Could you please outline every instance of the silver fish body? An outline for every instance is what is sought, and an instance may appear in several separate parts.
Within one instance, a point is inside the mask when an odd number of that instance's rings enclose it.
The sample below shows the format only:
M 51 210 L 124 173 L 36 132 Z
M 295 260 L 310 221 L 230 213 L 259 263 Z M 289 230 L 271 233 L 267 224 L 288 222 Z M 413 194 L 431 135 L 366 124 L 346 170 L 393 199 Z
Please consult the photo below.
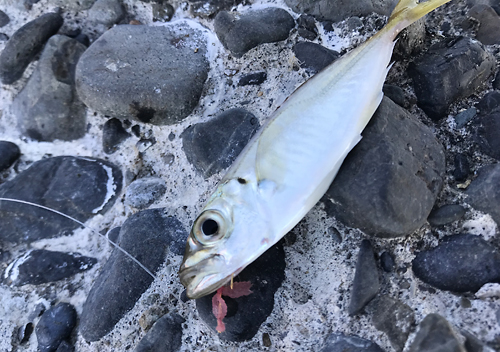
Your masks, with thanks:
M 361 133 L 382 100 L 382 87 L 388 71 L 396 34 L 415 19 L 398 18 L 398 6 L 395 11 L 396 18 L 369 40 L 330 65 L 297 89 L 269 119 L 243 150 L 220 183 L 194 224 L 187 242 L 185 256 L 179 272 L 180 278 L 190 298 L 197 298 L 212 292 L 225 284 L 293 228 L 317 202 L 327 190 L 347 154 L 361 140 Z M 403 0 L 397 5 L 404 10 L 413 1 Z M 433 0 L 426 3 L 441 4 L 447 0 Z

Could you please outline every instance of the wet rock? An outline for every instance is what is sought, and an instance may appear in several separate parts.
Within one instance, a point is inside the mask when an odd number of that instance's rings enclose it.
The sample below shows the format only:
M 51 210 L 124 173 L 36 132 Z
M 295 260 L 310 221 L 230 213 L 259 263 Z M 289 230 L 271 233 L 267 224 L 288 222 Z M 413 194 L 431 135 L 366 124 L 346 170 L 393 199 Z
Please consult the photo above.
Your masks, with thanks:
M 300 42 L 294 45 L 293 49 L 295 56 L 299 62 L 300 67 L 308 69 L 315 73 L 320 71 L 338 58 L 340 55 L 338 52 L 328 49 L 318 44 L 309 42 Z
M 331 333 L 327 338 L 324 346 L 321 352 L 385 352 L 382 348 L 375 343 L 371 341 L 352 335 L 346 335 L 339 333 Z
M 182 344 L 182 324 L 185 320 L 178 314 L 167 314 L 158 320 L 148 332 L 141 340 L 134 351 L 137 352 L 174 352 L 179 351 Z
M 388 272 L 388 273 L 393 271 L 395 263 L 394 258 L 392 254 L 386 251 L 384 251 L 380 256 L 380 261 L 382 269 L 386 272 Z
M 233 56 L 238 58 L 242 56 L 251 49 L 261 44 L 281 41 L 287 39 L 290 31 L 296 25 L 293 17 L 286 11 L 280 8 L 271 7 L 260 10 L 249 11 L 238 15 L 230 12 L 224 11 L 219 12 L 215 18 L 214 23 L 214 28 L 217 36 L 225 48 L 231 52 Z
M 500 282 L 500 251 L 478 236 L 467 234 L 460 234 L 446 237 L 438 246 L 432 249 L 418 253 L 412 263 L 413 272 L 418 278 L 434 287 L 444 290 L 458 292 L 478 291 L 484 284 L 494 282 Z
M 244 109 L 238 108 L 234 108 L 224 112 L 207 122 L 194 125 L 189 127 L 182 133 L 183 147 L 189 162 L 206 178 L 230 166 L 251 138 L 259 128 L 259 123 L 256 117 Z
M 482 43 L 486 45 L 500 44 L 500 17 L 494 9 L 490 6 L 483 4 L 476 4 L 469 10 L 468 15 L 473 18 L 479 22 L 479 27 L 476 32 L 476 38 Z
M 496 90 L 493 90 L 485 95 L 476 105 L 476 107 L 479 111 L 480 115 L 487 115 L 494 112 L 500 112 L 500 91 Z
M 189 1 L 191 13 L 195 16 L 203 18 L 207 18 L 215 16 L 218 13 L 223 10 L 227 10 L 229 11 L 232 7 L 236 6 L 242 2 L 242 0 L 191 0 Z
M 56 351 L 63 340 L 69 338 L 77 322 L 77 314 L 75 309 L 70 303 L 60 303 L 53 307 L 52 307 L 45 311 L 37 325 L 35 330 L 38 343 L 38 350 L 42 352 L 51 352 Z
M 7 268 L 4 274 L 4 278 L 11 284 L 15 286 L 20 286 L 28 284 L 37 285 L 60 280 L 70 277 L 78 273 L 90 269 L 97 261 L 95 258 L 82 256 L 78 253 L 68 253 L 43 250 L 32 250 L 13 261 Z
M 467 156 L 464 154 L 459 153 L 455 155 L 454 162 L 454 167 L 453 176 L 455 180 L 461 182 L 465 181 L 470 173 L 470 168 Z
M 148 207 L 164 195 L 167 189 L 166 184 L 164 180 L 158 177 L 146 177 L 137 180 L 131 183 L 127 189 L 125 199 L 125 203 L 138 209 L 144 209 Z
M 7 170 L 11 166 L 17 161 L 21 154 L 19 147 L 15 144 L 11 142 L 5 141 L 0 141 L 0 172 Z
M 447 204 L 433 210 L 430 214 L 427 220 L 431 226 L 435 226 L 435 227 L 444 225 L 449 224 L 455 221 L 462 219 L 466 212 L 465 208 L 463 206 L 455 204 Z
M 0 185 L 0 197 L 13 198 L 33 202 L 64 213 L 83 222 L 97 214 L 106 212 L 113 204 L 122 187 L 122 176 L 119 168 L 103 160 L 86 157 L 84 158 L 64 156 L 40 160 L 11 180 Z M 29 243 L 44 238 L 51 238 L 69 234 L 80 225 L 60 215 L 28 205 L 9 202 L 0 202 L 0 236 L 3 241 L 18 243 L 22 242 Z
M 313 16 L 307 15 L 301 15 L 297 20 L 298 30 L 298 34 L 302 37 L 308 40 L 314 40 L 318 35 L 318 31 L 316 26 L 316 22 Z
M 351 297 L 348 311 L 351 316 L 359 313 L 363 309 L 365 305 L 373 299 L 380 289 L 379 275 L 372 246 L 369 240 L 363 240 L 361 243 L 358 255 L 355 274 L 352 286 Z
M 335 22 L 341 21 L 351 16 L 366 16 L 374 12 L 384 15 L 390 15 L 398 0 L 365 0 L 350 2 L 339 0 L 285 0 L 285 2 L 295 13 L 303 13 L 311 15 L 321 20 L 329 20 Z
M 97 341 L 112 330 L 115 325 L 134 305 L 154 280 L 146 271 L 119 250 L 115 249 L 108 260 L 99 276 L 96 280 L 83 306 L 79 330 L 86 341 Z M 140 262 L 154 274 L 163 263 L 165 257 L 170 247 L 176 247 L 179 242 L 185 244 L 187 234 L 182 225 L 176 218 L 167 215 L 164 209 L 152 209 L 133 214 L 121 227 L 118 244 Z
M 495 222 L 500 226 L 500 187 L 497 186 L 500 184 L 500 164 L 493 164 L 482 167 L 478 172 L 478 177 L 474 180 L 472 182 L 466 191 L 467 197 L 466 201 L 476 209 L 491 215 Z
M 10 22 L 10 19 L 6 13 L 0 10 L 0 27 L 2 27 L 6 25 Z
M 131 136 L 125 129 L 119 119 L 113 118 L 107 121 L 106 121 L 103 127 L 103 149 L 106 154 L 111 154 L 117 151 L 120 144 L 124 141 Z
M 0 79 L 3 84 L 11 84 L 21 78 L 27 66 L 42 49 L 46 41 L 59 30 L 63 23 L 63 19 L 60 14 L 54 13 L 49 13 L 39 17 L 23 26 L 14 33 L 0 54 Z
M 384 95 L 390 99 L 395 103 L 402 107 L 404 107 L 405 102 L 405 98 L 404 91 L 399 87 L 394 85 L 388 84 L 384 84 L 383 87 L 383 91 Z
M 393 348 L 397 351 L 402 351 L 405 345 L 412 327 L 415 322 L 415 317 L 412 308 L 400 301 L 385 295 L 379 297 L 375 303 L 375 310 L 372 319 L 375 328 L 385 333 L 389 339 Z
M 13 112 L 17 119 L 20 130 L 27 137 L 40 141 L 52 141 L 56 139 L 65 140 L 73 140 L 83 137 L 86 131 L 85 107 L 79 100 L 76 94 L 74 71 L 79 58 L 87 48 L 77 41 L 65 36 L 57 35 L 50 38 L 41 56 L 37 67 L 24 88 L 15 98 L 13 104 Z
M 465 110 L 457 114 L 454 118 L 457 125 L 457 128 L 462 128 L 470 121 L 475 117 L 477 113 L 477 109 L 473 107 L 470 108 Z
M 87 106 L 103 114 L 123 119 L 129 118 L 146 123 L 161 125 L 178 123 L 190 114 L 198 103 L 208 72 L 209 66 L 205 56 L 206 46 L 204 33 L 185 24 L 176 24 L 169 26 L 150 26 L 122 25 L 116 26 L 106 32 L 87 49 L 80 59 L 76 71 L 76 78 L 78 95 Z
M 332 215 L 349 226 L 362 229 L 365 233 L 381 237 L 396 237 L 412 233 L 425 223 L 442 186 L 445 169 L 445 162 L 443 149 L 431 130 L 389 99 L 384 98 L 376 113 L 363 132 L 363 139 L 348 155 L 335 179 L 323 199 L 328 214 Z
M 469 38 L 460 37 L 458 38 L 447 38 L 431 46 L 424 55 L 410 64 L 408 73 L 412 78 L 419 106 L 425 111 L 428 116 L 434 120 L 439 120 L 445 116 L 449 106 L 456 100 L 467 97 L 477 91 L 484 83 L 488 81 L 493 72 L 495 66 L 493 56 L 489 53 L 478 43 Z
M 433 313 L 426 316 L 419 326 L 419 329 L 416 336 L 409 349 L 409 352 L 466 352 L 465 348 L 461 345 L 448 322 L 443 317 Z
M 97 0 L 88 11 L 88 20 L 95 23 L 102 24 L 106 26 L 111 26 L 118 23 L 120 21 L 125 17 L 125 12 L 123 6 L 119 0 Z
M 237 298 L 231 298 L 222 296 L 228 306 L 227 310 L 227 314 L 223 321 L 225 325 L 225 331 L 219 334 L 218 337 L 224 340 L 231 341 L 243 341 L 250 340 L 257 332 L 260 326 L 272 312 L 274 303 L 274 295 L 276 291 L 280 286 L 285 277 L 285 254 L 281 242 L 278 242 L 247 267 L 235 278 L 235 282 L 242 281 L 249 281 L 253 284 L 250 289 L 252 293 L 248 295 Z M 200 316 L 214 332 L 217 324 L 216 319 L 212 311 L 212 298 L 215 294 L 211 294 L 196 300 L 196 306 Z
M 265 72 L 258 72 L 256 73 L 248 74 L 241 77 L 238 83 L 238 86 L 254 85 L 258 85 L 264 82 L 267 78 L 267 73 Z

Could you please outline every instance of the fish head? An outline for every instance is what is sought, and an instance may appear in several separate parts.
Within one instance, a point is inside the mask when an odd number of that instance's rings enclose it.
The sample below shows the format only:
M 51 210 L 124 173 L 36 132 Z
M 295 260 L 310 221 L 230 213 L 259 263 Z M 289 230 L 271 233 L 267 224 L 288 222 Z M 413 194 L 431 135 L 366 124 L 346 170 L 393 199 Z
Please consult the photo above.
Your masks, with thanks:
M 179 271 L 180 282 L 186 287 L 186 293 L 189 298 L 196 299 L 211 293 L 226 284 L 272 245 L 267 239 L 270 230 L 267 224 L 266 216 L 259 211 L 255 195 L 231 181 L 219 186 L 193 224 L 186 246 L 184 258 Z

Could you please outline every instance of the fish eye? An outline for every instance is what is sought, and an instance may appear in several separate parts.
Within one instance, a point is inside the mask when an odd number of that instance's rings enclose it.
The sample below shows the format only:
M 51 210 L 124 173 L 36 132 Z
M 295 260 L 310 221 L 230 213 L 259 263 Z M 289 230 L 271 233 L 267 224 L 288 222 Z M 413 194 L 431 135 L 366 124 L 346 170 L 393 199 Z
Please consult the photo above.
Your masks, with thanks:
M 194 224 L 193 229 L 193 234 L 197 240 L 201 243 L 205 245 L 214 245 L 218 241 L 226 236 L 227 230 L 227 222 L 225 218 L 219 211 L 215 210 L 206 210 L 197 218 Z

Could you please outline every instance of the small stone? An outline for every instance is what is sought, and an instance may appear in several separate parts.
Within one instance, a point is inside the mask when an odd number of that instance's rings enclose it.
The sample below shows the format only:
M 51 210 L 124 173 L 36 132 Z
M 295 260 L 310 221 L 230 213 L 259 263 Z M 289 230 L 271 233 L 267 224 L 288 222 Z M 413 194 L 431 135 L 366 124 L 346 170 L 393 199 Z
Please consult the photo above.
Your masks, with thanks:
M 305 68 L 311 70 L 315 73 L 320 71 L 338 58 L 341 55 L 337 52 L 326 48 L 318 44 L 309 42 L 300 42 L 294 45 L 293 50 L 294 54 L 299 62 L 300 67 Z
M 10 19 L 6 13 L 0 10 L 0 28 L 6 25 L 10 22 Z
M 153 21 L 156 21 L 167 22 L 171 20 L 175 12 L 175 10 L 173 6 L 168 3 L 164 2 L 162 3 L 152 3 Z
M 373 299 L 380 289 L 379 275 L 374 255 L 372 246 L 369 240 L 363 240 L 361 243 L 356 265 L 356 269 L 351 292 L 351 298 L 348 311 L 351 316 L 358 314 L 365 305 Z
M 347 25 L 349 30 L 352 31 L 356 31 L 364 27 L 363 23 L 360 18 L 356 16 L 353 16 L 347 19 Z
M 290 30 L 295 26 L 295 22 L 293 18 L 286 10 L 280 8 L 271 7 L 260 10 L 254 10 L 243 13 L 238 16 L 232 12 L 222 11 L 217 14 L 214 21 L 214 28 L 218 38 L 226 49 L 230 51 L 232 55 L 238 58 L 242 56 L 251 49 L 263 43 L 271 43 L 281 41 L 288 38 Z
M 437 208 L 432 211 L 427 219 L 430 225 L 436 227 L 446 225 L 458 220 L 462 219 L 466 211 L 464 207 L 460 205 L 452 204 L 448 204 Z
M 156 177 L 146 177 L 137 180 L 131 183 L 127 189 L 125 200 L 126 204 L 127 204 L 141 210 L 147 208 L 163 196 L 167 190 L 166 183 L 163 179 Z
M 267 333 L 263 333 L 262 336 L 262 340 L 263 346 L 268 348 L 272 346 L 272 342 L 269 334 Z
M 492 90 L 494 91 L 489 92 L 476 104 L 476 108 L 480 110 L 479 111 L 480 115 L 487 115 L 494 112 L 500 112 L 500 91 L 496 90 Z
M 482 43 L 486 45 L 500 44 L 500 17 L 494 9 L 490 6 L 483 4 L 476 4 L 469 10 L 468 15 L 475 19 L 479 22 L 479 27 L 476 33 L 476 38 Z
M 90 269 L 97 261 L 95 258 L 82 256 L 78 253 L 68 253 L 44 250 L 32 250 L 13 261 L 7 268 L 4 274 L 4 278 L 11 284 L 15 286 L 20 286 L 28 284 L 35 285 L 58 281 L 72 276 L 76 274 Z
M 84 339 L 89 342 L 97 341 L 113 329 L 115 325 L 134 305 L 154 280 L 146 271 L 116 248 L 112 253 L 95 282 L 83 306 L 79 330 Z M 163 263 L 168 250 L 180 243 L 184 245 L 187 238 L 187 234 L 181 223 L 175 218 L 166 214 L 164 209 L 151 209 L 134 214 L 122 225 L 118 242 L 120 246 L 143 264 L 150 272 L 155 273 Z
M 160 318 L 140 341 L 134 351 L 137 352 L 176 352 L 180 350 L 182 343 L 182 324 L 185 320 L 178 314 L 167 314 Z
M 4 171 L 11 167 L 19 158 L 21 154 L 19 147 L 15 144 L 11 142 L 5 141 L 0 141 L 0 172 Z
M 59 30 L 63 23 L 63 19 L 59 13 L 48 13 L 26 24 L 15 32 L 5 46 L 0 55 L 0 79 L 3 84 L 11 84 L 21 78 L 27 66 L 42 49 L 46 41 Z
M 285 254 L 281 242 L 278 242 L 243 270 L 239 275 L 235 277 L 235 282 L 242 281 L 249 281 L 253 284 L 250 289 L 252 293 L 248 295 L 237 298 L 231 298 L 222 296 L 228 307 L 228 312 L 223 321 L 225 325 L 225 331 L 217 335 L 220 339 L 228 341 L 244 341 L 252 339 L 257 332 L 260 326 L 272 312 L 274 304 L 274 295 L 280 286 L 285 277 Z M 215 294 L 210 294 L 196 300 L 196 306 L 200 317 L 214 332 L 217 324 L 212 308 L 212 298 Z
M 461 330 L 460 332 L 465 338 L 466 339 L 464 345 L 466 351 L 469 352 L 494 352 L 494 351 L 486 346 L 475 336 L 469 332 L 465 330 Z
M 318 31 L 316 26 L 316 22 L 313 16 L 302 14 L 297 20 L 298 30 L 298 34 L 302 37 L 308 40 L 314 40 L 318 35 Z
M 394 85 L 388 84 L 384 84 L 383 87 L 383 93 L 390 99 L 397 104 L 402 107 L 404 107 L 405 103 L 405 98 L 404 91 L 399 87 Z
M 103 127 L 103 149 L 106 154 L 111 154 L 117 151 L 120 144 L 125 140 L 131 136 L 125 129 L 119 119 L 113 118 L 107 121 L 106 121 Z
M 88 11 L 88 17 L 89 21 L 101 24 L 108 26 L 112 26 L 122 20 L 125 16 L 125 12 L 120 0 L 97 0 Z
M 462 128 L 477 115 L 477 110 L 474 106 L 470 108 L 465 110 L 459 113 L 454 117 L 458 129 Z
M 0 33 L 0 42 L 5 42 L 9 40 L 9 36 L 8 36 L 4 33 Z
M 155 306 L 151 308 L 150 308 L 143 313 L 139 319 L 139 324 L 144 331 L 148 331 L 161 317 L 168 313 L 168 309 L 166 307 L 162 306 Z
M 478 144 L 482 152 L 500 161 L 500 112 L 494 112 L 486 116 L 482 116 L 477 120 L 476 125 L 476 129 L 474 137 L 475 140 Z
M 490 214 L 495 222 L 500 226 L 500 187 L 497 186 L 500 184 L 500 164 L 490 164 L 492 165 L 487 165 L 478 170 L 478 177 L 474 180 L 472 182 L 466 191 L 467 197 L 466 201 L 476 209 L 486 213 Z
M 195 168 L 199 172 L 206 178 L 230 166 L 251 138 L 259 128 L 259 124 L 254 115 L 243 109 L 239 108 L 235 108 L 226 111 L 205 123 L 201 123 L 188 127 L 181 135 L 183 142 L 183 148 L 186 154 L 188 160 Z
M 389 339 L 393 348 L 398 352 L 403 351 L 405 345 L 412 327 L 415 321 L 415 317 L 412 308 L 400 301 L 384 295 L 376 300 L 375 304 L 376 308 L 372 318 L 375 328 L 385 333 Z
M 342 236 L 340 233 L 335 227 L 329 227 L 327 231 L 328 231 L 328 233 L 332 238 L 335 243 L 341 243 L 343 239 L 342 240 Z
M 461 182 L 465 181 L 470 173 L 470 168 L 467 156 L 464 154 L 459 153 L 455 155 L 454 162 L 454 166 L 453 177 L 454 177 L 456 181 Z
M 339 333 L 331 333 L 327 338 L 324 346 L 321 350 L 321 352 L 385 352 L 382 348 L 375 343 L 371 341 L 352 335 L 346 335 Z
M 380 258 L 381 266 L 384 271 L 389 273 L 393 271 L 394 269 L 395 263 L 393 255 L 389 252 L 388 251 L 384 251 L 381 255 Z
M 413 81 L 419 107 L 421 107 L 431 119 L 438 120 L 446 116 L 449 106 L 456 100 L 467 97 L 476 92 L 484 83 L 488 81 L 493 72 L 495 65 L 494 57 L 484 49 L 482 45 L 469 38 L 461 37 L 457 38 L 447 38 L 431 46 L 425 54 L 410 64 L 408 72 Z
M 461 345 L 448 322 L 443 317 L 433 313 L 426 316 L 419 326 L 419 329 L 416 336 L 409 349 L 409 352 L 466 352 L 465 348 Z
M 241 77 L 238 83 L 238 86 L 255 85 L 259 85 L 264 82 L 267 78 L 267 73 L 265 72 L 258 72 L 256 73 L 248 74 Z
M 67 303 L 60 303 L 55 306 L 48 309 L 42 316 L 35 329 L 38 343 L 38 350 L 42 352 L 51 352 L 56 351 L 63 340 L 69 338 L 77 322 L 77 314 L 75 308 L 71 305 Z
M 20 344 L 22 345 L 29 341 L 30 337 L 34 330 L 34 326 L 33 323 L 29 322 L 30 323 L 25 324 L 20 327 L 19 328 L 17 335 L 19 343 Z
M 415 258 L 412 263 L 412 268 L 415 275 L 424 282 L 440 289 L 450 291 L 459 292 L 478 291 L 485 283 L 496 283 L 500 282 L 500 251 L 478 236 L 467 234 L 461 234 L 448 236 L 435 248 L 417 253 Z

